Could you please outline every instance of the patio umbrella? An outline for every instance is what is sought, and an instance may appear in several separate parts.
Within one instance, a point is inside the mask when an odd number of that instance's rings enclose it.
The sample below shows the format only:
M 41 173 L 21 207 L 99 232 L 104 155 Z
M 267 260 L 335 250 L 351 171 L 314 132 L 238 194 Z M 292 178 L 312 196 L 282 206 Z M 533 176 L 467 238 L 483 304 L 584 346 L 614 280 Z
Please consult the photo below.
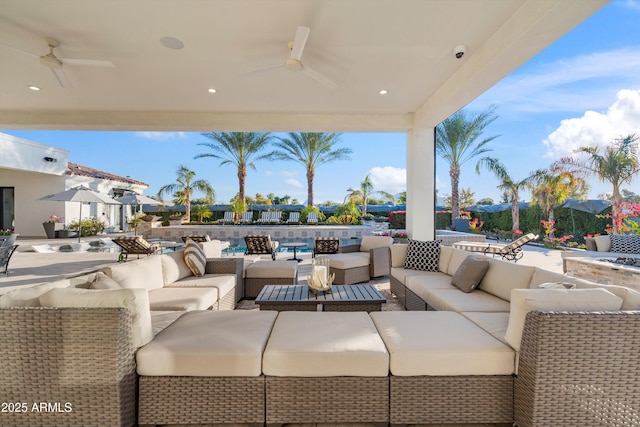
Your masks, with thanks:
M 117 198 L 113 199 L 125 205 L 133 205 L 137 206 L 148 205 L 152 205 L 173 206 L 173 203 L 160 200 L 156 200 L 151 198 L 150 197 L 135 193 L 130 193 Z
M 52 194 L 42 197 L 37 200 L 51 201 L 80 202 L 79 228 L 78 231 L 78 241 L 80 241 L 81 231 L 82 209 L 82 203 L 98 203 L 119 205 L 121 203 L 107 196 L 97 192 L 87 187 L 81 185 L 61 192 Z
M 594 199 L 586 200 L 572 199 L 568 199 L 559 207 L 573 209 L 589 213 L 597 214 L 603 211 L 612 205 L 612 202 L 608 200 Z

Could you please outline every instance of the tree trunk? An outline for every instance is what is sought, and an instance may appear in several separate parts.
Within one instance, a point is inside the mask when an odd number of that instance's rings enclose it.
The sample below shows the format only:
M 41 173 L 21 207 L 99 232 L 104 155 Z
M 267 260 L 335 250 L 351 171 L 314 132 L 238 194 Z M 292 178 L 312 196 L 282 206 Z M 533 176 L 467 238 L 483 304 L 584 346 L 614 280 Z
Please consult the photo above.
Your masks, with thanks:
M 620 234 L 620 225 L 621 220 L 620 216 L 621 212 L 621 207 L 623 199 L 620 193 L 620 189 L 618 184 L 614 183 L 613 185 L 612 202 L 612 209 L 611 213 L 612 221 L 612 234 Z
M 517 193 L 513 195 L 512 204 L 512 232 L 515 236 L 515 232 L 520 229 L 519 228 L 519 212 L 518 195 Z
M 550 224 L 552 221 L 555 222 L 555 217 L 553 208 L 549 210 L 548 222 L 549 220 Z M 550 238 L 554 238 L 555 237 L 555 233 L 553 232 L 552 231 L 549 235 Z
M 307 206 L 310 207 L 314 206 L 313 182 L 314 180 L 314 169 L 312 168 L 308 168 L 307 171 L 307 184 L 308 188 L 307 193 L 308 191 L 307 198 Z
M 246 172 L 246 168 L 239 167 L 237 173 L 239 185 L 239 191 L 238 196 L 241 201 L 242 201 L 243 205 L 245 204 L 245 188 Z
M 185 207 L 186 213 L 185 211 L 186 221 L 189 222 L 190 221 L 191 209 L 191 204 L 190 193 L 186 188 L 185 191 Z
M 460 168 L 451 166 L 450 170 L 451 186 L 451 206 L 452 214 L 451 212 L 452 222 L 452 229 L 456 230 L 455 229 L 454 220 L 460 217 L 459 202 L 459 184 Z

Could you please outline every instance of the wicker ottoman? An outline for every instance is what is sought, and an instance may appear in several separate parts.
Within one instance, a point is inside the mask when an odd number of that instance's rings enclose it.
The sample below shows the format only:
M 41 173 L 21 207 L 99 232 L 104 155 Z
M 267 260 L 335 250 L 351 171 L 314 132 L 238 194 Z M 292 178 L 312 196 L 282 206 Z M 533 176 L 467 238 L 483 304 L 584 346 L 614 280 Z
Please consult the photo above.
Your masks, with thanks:
M 370 314 L 390 354 L 390 424 L 492 424 L 513 423 L 515 350 L 501 342 L 460 314 L 453 312 L 431 311 L 427 312 L 378 312 Z
M 265 285 L 293 285 L 298 283 L 298 263 L 295 261 L 257 261 L 246 266 L 245 271 L 245 298 L 256 298 Z
M 139 380 L 139 402 L 138 421 L 139 425 L 190 424 L 212 424 L 243 423 L 263 425 L 265 418 L 265 381 L 261 368 L 263 351 L 278 313 L 270 311 L 193 311 L 185 314 L 155 337 L 150 343 L 138 350 L 136 357 Z
M 382 423 L 386 425 L 389 421 L 389 384 L 388 369 L 389 355 L 370 317 L 364 312 L 280 312 L 276 321 L 263 356 L 263 372 L 266 378 L 266 425 L 293 423 Z

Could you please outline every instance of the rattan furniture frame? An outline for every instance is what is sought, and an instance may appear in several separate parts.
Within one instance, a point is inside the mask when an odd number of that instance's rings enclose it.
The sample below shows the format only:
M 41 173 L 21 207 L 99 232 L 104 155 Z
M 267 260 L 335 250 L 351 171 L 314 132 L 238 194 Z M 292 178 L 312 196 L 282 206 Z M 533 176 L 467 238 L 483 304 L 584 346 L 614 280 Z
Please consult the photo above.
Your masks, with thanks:
M 245 278 L 244 281 L 245 294 L 245 298 L 255 299 L 260 293 L 265 286 L 270 285 L 278 284 L 283 285 L 298 285 L 298 277 L 296 272 L 296 276 L 293 278 Z
M 389 275 L 390 271 L 390 247 L 377 247 L 369 250 L 369 265 L 344 269 L 339 269 L 334 267 L 330 267 L 330 273 L 335 274 L 334 283 L 336 284 L 347 285 L 366 282 L 373 278 Z M 340 246 L 339 253 L 348 253 L 359 252 L 360 245 Z
M 11 246 L 0 246 L 0 274 L 5 274 L 9 278 L 9 272 L 8 267 L 11 257 L 19 245 L 13 245 Z

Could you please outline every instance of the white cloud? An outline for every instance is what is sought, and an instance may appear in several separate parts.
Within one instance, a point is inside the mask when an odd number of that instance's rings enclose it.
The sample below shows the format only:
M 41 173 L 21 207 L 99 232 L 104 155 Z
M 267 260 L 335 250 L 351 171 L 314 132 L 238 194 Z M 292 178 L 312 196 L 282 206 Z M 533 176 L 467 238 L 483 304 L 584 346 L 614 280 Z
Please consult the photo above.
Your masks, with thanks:
M 186 138 L 185 132 L 135 132 L 136 136 L 148 139 L 159 141 L 166 141 L 172 139 L 182 139 Z
M 285 183 L 297 188 L 303 188 L 303 186 L 301 182 L 293 178 L 289 178 L 285 180 Z
M 384 191 L 392 194 L 396 194 L 406 190 L 407 185 L 406 174 L 406 169 L 387 166 L 388 167 L 374 167 L 369 171 L 371 180 L 375 191 Z
M 563 120 L 558 128 L 551 133 L 542 143 L 547 147 L 546 158 L 558 158 L 569 155 L 576 149 L 582 146 L 605 146 L 615 138 L 622 137 L 632 133 L 640 133 L 640 90 L 620 90 L 617 95 L 617 101 L 604 112 L 587 111 L 582 117 Z

